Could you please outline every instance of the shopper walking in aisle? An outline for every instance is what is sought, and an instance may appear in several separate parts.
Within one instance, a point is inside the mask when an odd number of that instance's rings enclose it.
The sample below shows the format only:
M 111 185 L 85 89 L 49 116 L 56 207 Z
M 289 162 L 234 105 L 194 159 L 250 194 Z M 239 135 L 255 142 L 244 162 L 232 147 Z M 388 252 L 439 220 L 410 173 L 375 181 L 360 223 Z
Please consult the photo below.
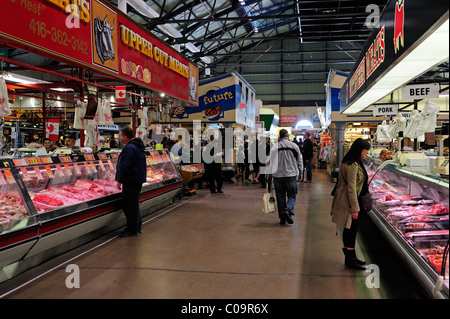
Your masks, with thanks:
M 349 151 L 345 156 L 339 169 L 338 180 L 332 195 L 334 195 L 331 212 L 333 222 L 339 227 L 343 229 L 343 250 L 345 257 L 345 264 L 347 268 L 365 270 L 366 263 L 356 258 L 355 249 L 356 238 L 358 229 L 358 220 L 360 209 L 358 201 L 358 197 L 368 192 L 368 176 L 364 166 L 361 160 L 366 157 L 370 149 L 370 143 L 358 137 L 352 145 Z
M 243 183 L 245 184 L 249 184 L 250 182 L 250 171 L 249 152 L 249 143 L 248 138 L 246 135 L 244 138 L 244 164 Z
M 299 183 L 302 179 L 303 162 L 301 153 L 297 145 L 289 140 L 289 132 L 285 129 L 281 129 L 279 135 L 279 142 L 272 147 L 268 161 L 265 166 L 269 168 L 268 174 L 269 172 L 273 178 L 276 196 L 278 212 L 280 220 L 280 224 L 285 224 L 286 220 L 289 224 L 293 224 L 294 208 L 296 202 L 297 186 L 297 180 Z M 267 181 L 270 182 L 270 177 Z
M 244 162 L 245 158 L 244 149 L 242 145 L 241 145 L 236 155 L 236 162 L 238 166 L 237 172 L 236 173 L 234 177 L 230 179 L 235 183 L 237 183 L 237 178 L 242 175 L 243 176 L 242 178 L 244 182 L 245 163 L 244 165 Z
M 252 184 L 259 184 L 260 172 L 260 159 L 258 155 L 258 150 L 260 146 L 256 136 L 252 136 L 252 142 L 250 146 L 250 156 L 252 160 L 253 174 L 252 180 L 253 178 Z
M 305 182 L 310 183 L 311 183 L 312 179 L 312 161 L 314 152 L 313 151 L 314 148 L 313 143 L 310 138 L 311 138 L 311 135 L 308 131 L 305 135 L 306 137 L 303 146 L 303 154 L 305 159 L 306 173 L 306 178 Z
M 122 198 L 123 210 L 127 220 L 125 231 L 120 232 L 119 236 L 124 237 L 138 236 L 141 231 L 142 221 L 139 206 L 139 198 L 142 186 L 146 179 L 146 157 L 144 152 L 145 148 L 143 141 L 139 138 L 134 138 L 133 130 L 129 127 L 125 127 L 120 132 L 120 137 L 121 141 L 125 146 L 121 152 L 118 160 L 116 172 L 116 179 L 119 188 L 122 188 Z
M 214 138 L 214 136 L 211 136 L 209 146 L 205 147 L 205 151 L 209 151 L 212 159 L 211 163 L 206 164 L 209 175 L 209 185 L 211 193 L 223 193 L 222 188 L 223 184 L 222 171 L 222 158 L 224 154 L 219 149 L 218 151 L 219 144 Z
M 265 172 L 266 166 L 266 161 L 270 154 L 270 138 L 268 137 L 261 136 L 260 138 L 260 142 L 258 146 L 259 148 L 257 156 L 258 156 L 257 160 L 260 164 L 260 170 L 259 181 L 261 185 L 260 188 L 266 188 L 266 176 Z M 262 154 L 266 154 L 263 156 L 259 153 L 263 151 L 261 150 L 264 150 Z

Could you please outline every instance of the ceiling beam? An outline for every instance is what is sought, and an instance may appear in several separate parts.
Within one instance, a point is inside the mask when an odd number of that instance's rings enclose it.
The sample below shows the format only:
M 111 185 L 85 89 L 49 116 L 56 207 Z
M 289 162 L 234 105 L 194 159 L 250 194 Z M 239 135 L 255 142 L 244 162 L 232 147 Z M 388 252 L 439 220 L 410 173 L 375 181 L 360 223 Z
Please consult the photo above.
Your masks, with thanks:
M 151 18 L 151 25 L 156 25 L 170 23 L 188 23 L 205 22 L 206 20 L 216 22 L 239 21 L 252 21 L 257 20 L 280 19 L 296 19 L 301 15 L 295 14 L 286 14 L 282 15 L 268 15 L 233 17 L 216 17 L 208 18 L 186 19 L 173 19 L 175 20 L 166 19 L 159 21 L 153 22 Z M 302 15 L 301 17 L 302 21 L 315 21 L 323 19 L 329 21 L 331 19 L 354 18 L 366 19 L 368 15 L 367 13 L 340 13 L 336 14 L 329 14 L 307 15 Z

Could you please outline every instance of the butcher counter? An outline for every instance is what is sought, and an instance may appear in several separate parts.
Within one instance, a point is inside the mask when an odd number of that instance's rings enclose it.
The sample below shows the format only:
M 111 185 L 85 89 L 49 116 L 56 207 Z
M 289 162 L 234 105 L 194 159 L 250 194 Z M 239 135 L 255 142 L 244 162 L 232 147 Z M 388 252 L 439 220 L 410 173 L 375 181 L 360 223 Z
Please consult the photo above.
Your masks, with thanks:
M 392 161 L 385 162 L 376 158 L 369 158 L 363 161 L 369 176 L 370 183 L 369 187 L 373 200 L 373 208 L 368 214 L 371 220 L 375 223 L 391 245 L 432 298 L 449 298 L 449 278 L 448 252 L 449 232 L 449 180 L 436 174 L 413 170 Z
M 115 172 L 119 153 L 79 155 L 12 158 L 0 159 L 0 283 L 57 255 L 81 245 L 106 233 L 125 226 L 125 219 L 121 207 L 121 193 L 115 181 Z M 183 181 L 180 173 L 172 162 L 166 150 L 147 152 L 147 182 L 143 185 L 140 198 L 141 211 L 144 216 L 172 203 L 181 194 Z

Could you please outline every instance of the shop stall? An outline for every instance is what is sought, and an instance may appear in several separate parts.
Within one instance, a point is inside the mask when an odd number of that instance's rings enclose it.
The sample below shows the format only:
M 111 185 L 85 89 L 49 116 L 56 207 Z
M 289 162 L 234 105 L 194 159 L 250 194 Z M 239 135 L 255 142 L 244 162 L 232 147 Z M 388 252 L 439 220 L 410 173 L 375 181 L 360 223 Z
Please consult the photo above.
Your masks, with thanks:
M 441 98 L 439 93 L 448 91 L 448 80 L 437 76 L 422 76 L 448 62 L 449 30 L 449 15 L 448 4 L 441 2 L 429 7 L 419 0 L 402 1 L 392 0 L 387 3 L 378 23 L 372 31 L 352 69 L 342 86 L 339 95 L 340 109 L 333 118 L 336 123 L 340 143 L 344 144 L 345 123 L 353 123 L 348 143 L 359 137 L 371 139 L 373 157 L 365 163 L 370 177 L 374 176 L 370 184 L 370 189 L 374 199 L 373 209 L 367 213 L 432 298 L 449 298 L 448 294 L 449 186 L 448 175 L 443 174 L 430 162 L 420 146 L 421 138 L 416 133 L 429 133 L 433 144 L 441 134 L 443 143 L 447 138 L 436 129 L 449 122 L 448 98 Z M 354 122 L 368 123 L 375 122 L 377 127 L 360 132 L 354 128 Z M 445 165 L 445 154 L 439 151 L 439 162 Z M 406 144 L 405 137 L 410 137 L 412 146 Z
M 142 27 L 108 1 L 96 0 L 73 4 L 70 11 L 54 1 L 36 0 L 34 5 L 26 1 L 12 1 L 8 6 L 8 14 L 0 22 L 0 47 L 9 53 L 0 57 L 2 66 L 0 98 L 1 102 L 0 125 L 1 150 L 0 167 L 0 281 L 4 281 L 44 261 L 125 225 L 125 220 L 121 207 L 121 192 L 114 181 L 115 169 L 120 150 L 111 150 L 120 144 L 119 131 L 123 126 L 131 126 L 137 135 L 146 139 L 148 125 L 147 112 L 166 110 L 170 111 L 173 105 L 198 106 L 198 67 L 186 57 Z M 172 203 L 183 190 L 183 179 L 166 150 L 157 150 L 147 154 L 147 181 L 143 186 L 140 200 L 142 214 L 149 214 Z M 68 134 L 77 134 L 77 148 L 61 148 L 52 156 L 38 157 L 34 153 L 44 137 L 49 137 L 55 144 Z M 86 146 L 107 151 L 83 154 L 78 151 Z M 39 139 L 32 149 L 24 138 L 28 136 Z
M 98 153 L 98 154 L 0 159 L 0 268 L 0 282 L 70 248 L 75 247 L 105 233 L 125 226 L 125 219 L 121 207 L 121 192 L 115 181 L 115 175 L 118 153 Z M 140 198 L 141 202 L 141 213 L 145 216 L 171 203 L 182 191 L 183 179 L 171 160 L 167 150 L 147 152 L 147 182 L 143 185 Z
M 237 124 L 250 128 L 255 128 L 256 102 L 256 92 L 246 80 L 236 72 L 217 77 L 206 79 L 201 81 L 199 87 L 199 107 L 195 108 L 179 106 L 173 108 L 170 114 L 170 123 L 180 124 L 187 123 L 191 125 L 194 120 L 199 120 L 207 124 L 215 123 L 230 124 L 228 125 Z
M 364 161 L 371 182 L 370 189 L 374 203 L 373 208 L 368 214 L 392 246 L 402 258 L 411 271 L 429 294 L 435 298 L 449 298 L 449 269 L 448 254 L 449 232 L 449 181 L 438 174 L 426 173 L 404 167 L 393 161 L 385 161 L 373 158 Z

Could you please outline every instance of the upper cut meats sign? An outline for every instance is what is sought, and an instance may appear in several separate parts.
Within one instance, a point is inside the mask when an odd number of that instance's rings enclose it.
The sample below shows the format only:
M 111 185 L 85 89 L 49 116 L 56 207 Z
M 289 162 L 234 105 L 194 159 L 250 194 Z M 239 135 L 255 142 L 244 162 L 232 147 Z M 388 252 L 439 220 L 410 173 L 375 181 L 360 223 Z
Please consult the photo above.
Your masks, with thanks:
M 87 0 L 2 0 L 5 13 L 0 21 L 0 40 L 12 45 L 70 63 L 99 70 L 120 79 L 125 79 L 138 85 L 163 92 L 170 96 L 180 99 L 194 105 L 198 105 L 198 67 L 192 63 L 185 57 L 135 23 L 116 8 L 105 1 Z

